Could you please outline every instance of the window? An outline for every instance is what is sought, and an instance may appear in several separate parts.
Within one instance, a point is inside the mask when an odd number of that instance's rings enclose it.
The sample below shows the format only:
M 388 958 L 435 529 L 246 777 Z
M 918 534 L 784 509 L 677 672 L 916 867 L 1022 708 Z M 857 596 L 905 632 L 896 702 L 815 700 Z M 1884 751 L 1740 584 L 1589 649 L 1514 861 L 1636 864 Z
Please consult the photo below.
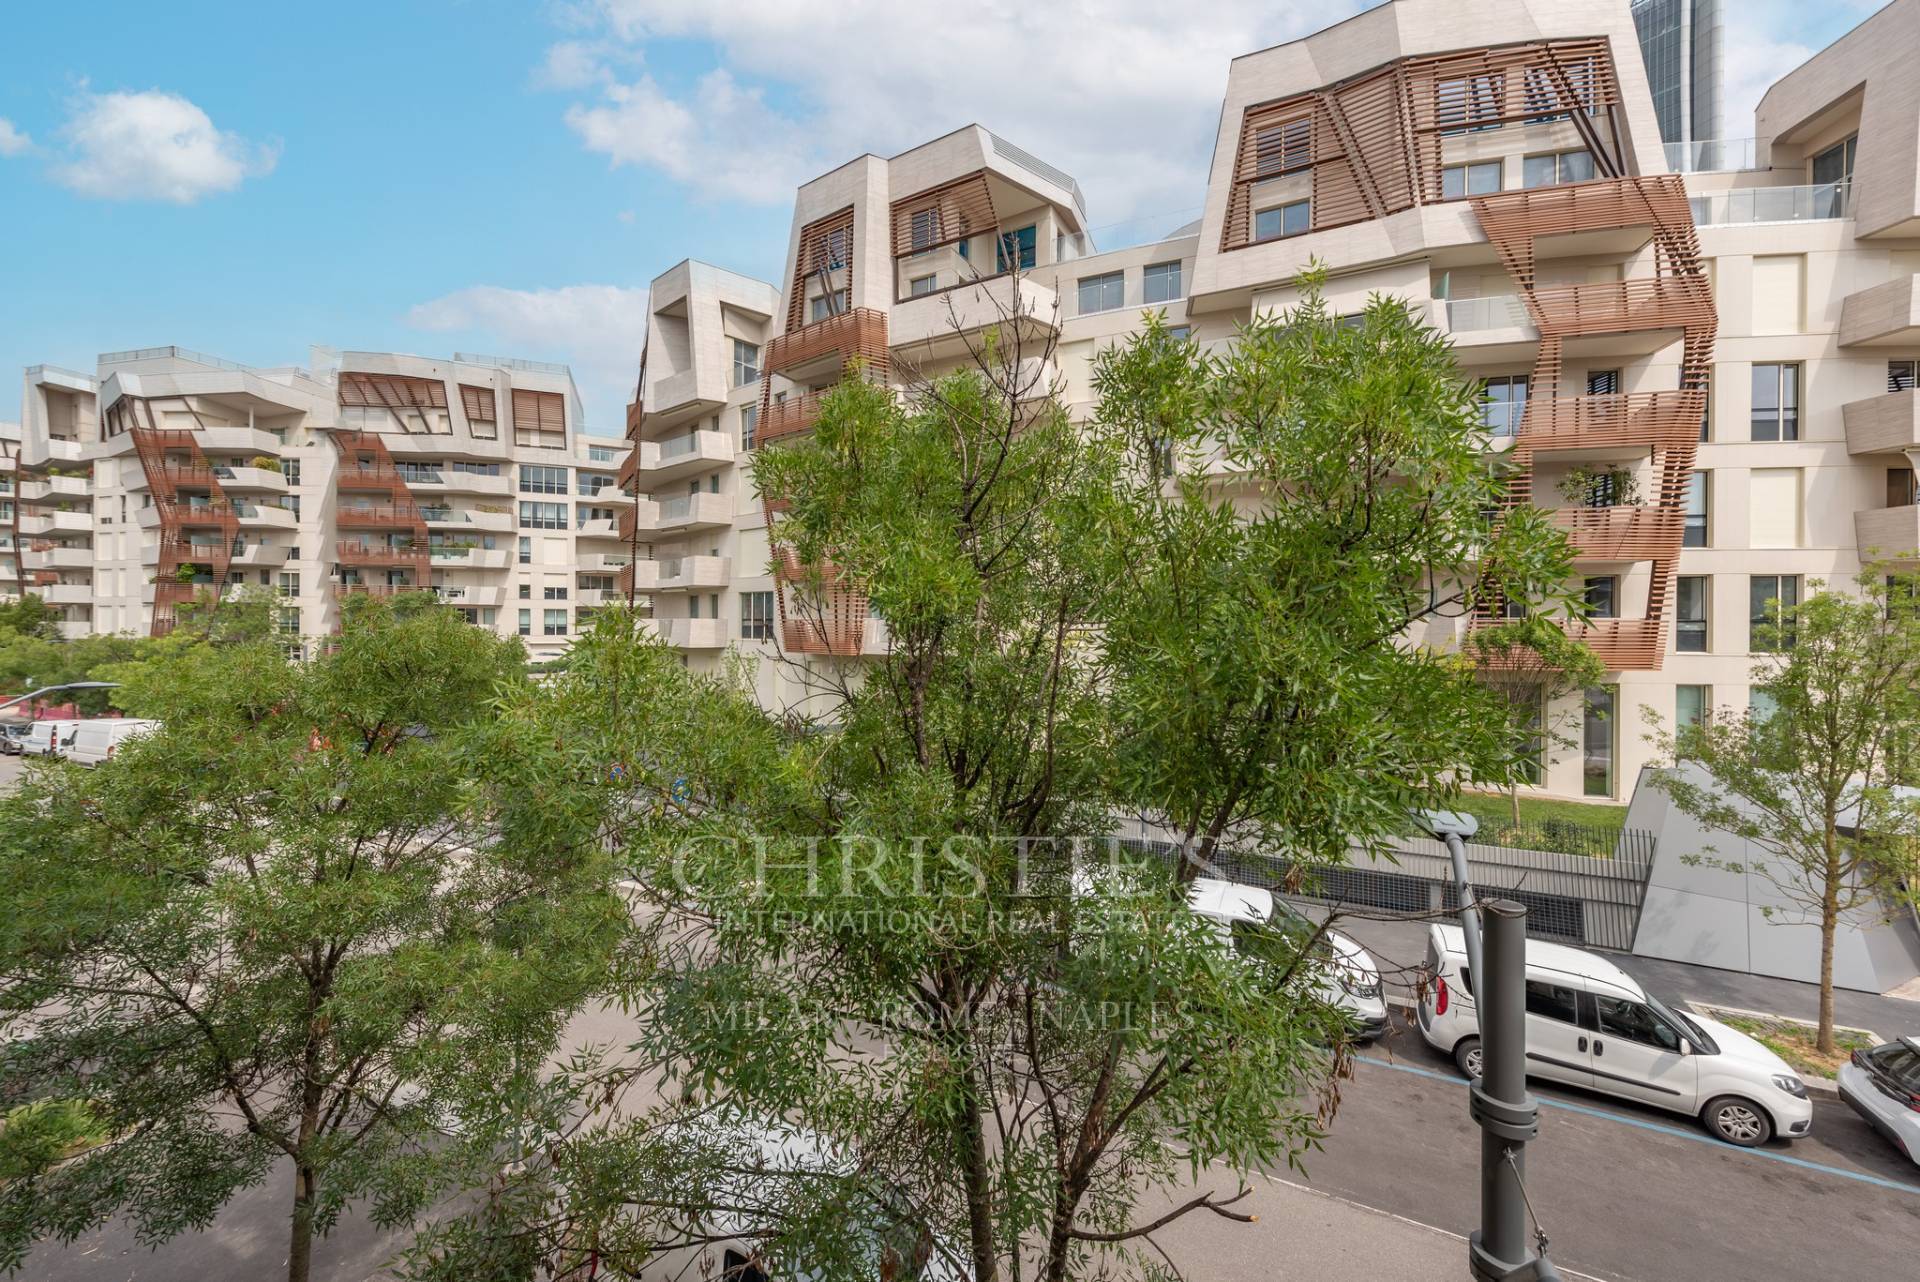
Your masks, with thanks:
M 1260 241 L 1302 234 L 1310 229 L 1310 201 L 1302 200 L 1285 205 L 1258 211 L 1254 220 L 1254 240 Z
M 1083 315 L 1121 308 L 1124 304 L 1124 272 L 1112 272 L 1097 276 L 1081 278 L 1078 283 L 1078 314 Z
M 1617 618 L 1617 602 L 1618 576 L 1589 576 L 1584 581 L 1583 598 L 1593 618 Z
M 1529 377 L 1525 375 L 1493 376 L 1482 383 L 1481 416 L 1483 424 L 1494 437 L 1508 437 L 1516 434 L 1521 424 L 1529 387 Z
M 733 339 L 733 386 L 739 386 L 758 381 L 760 375 L 758 366 L 759 346 L 739 339 Z
M 913 251 L 920 252 L 931 248 L 940 238 L 940 219 L 938 206 L 930 206 L 912 212 L 910 216 L 910 246 Z
M 1144 302 L 1150 304 L 1176 300 L 1182 297 L 1182 277 L 1181 262 L 1175 261 L 1167 263 L 1146 265 L 1143 274 L 1144 291 L 1143 296 Z
M 280 596 L 290 598 L 299 597 L 301 589 L 301 582 L 300 575 L 296 572 L 280 572 L 278 576 L 278 592 Z
M 1710 687 L 1703 685 L 1678 685 L 1676 689 L 1675 726 L 1677 732 L 1702 725 L 1706 721 L 1710 708 Z
M 1677 652 L 1690 653 L 1705 653 L 1708 648 L 1707 640 L 1709 585 L 1710 581 L 1707 576 L 1679 576 L 1676 581 L 1676 623 L 1675 646 Z
M 1166 333 L 1171 340 L 1182 342 L 1190 341 L 1191 335 L 1191 326 L 1171 326 L 1167 328 Z
M 1752 365 L 1751 441 L 1797 441 L 1798 435 L 1800 365 L 1771 363 Z
M 1595 176 L 1592 154 L 1584 149 L 1528 156 L 1523 159 L 1523 188 L 1533 188 L 1589 181 Z
M 1792 615 L 1800 600 L 1800 576 L 1784 575 L 1750 576 L 1750 651 L 1757 653 L 1777 652 L 1793 646 Z
M 1887 377 L 1887 392 L 1893 392 L 1912 390 L 1916 385 L 1916 362 L 1912 360 L 1890 360 L 1888 364 Z
M 531 600 L 531 585 L 526 583 L 522 583 L 518 585 L 517 593 L 520 600 Z
M 543 591 L 543 599 L 550 601 L 564 601 L 568 599 L 569 590 L 565 585 L 559 586 L 544 586 Z
M 1917 497 L 1915 471 L 1912 467 L 1897 468 L 1887 468 L 1886 479 L 1886 507 L 1901 507 L 1915 505 Z
M 1255 138 L 1256 177 L 1263 179 L 1308 167 L 1312 161 L 1312 124 L 1310 116 L 1301 116 L 1258 131 Z
M 588 448 L 588 459 L 593 462 L 615 462 L 618 457 L 618 451 L 611 447 L 591 445 Z M 460 470 L 457 463 L 454 470 Z
M 740 407 L 741 438 L 741 447 L 744 451 L 753 449 L 757 430 L 757 421 L 758 405 L 750 404 Z
M 1529 979 L 1525 984 L 1527 1014 L 1576 1025 L 1578 1020 L 1576 991 L 1570 988 Z
M 1645 1004 L 1627 999 L 1615 998 L 1596 994 L 1599 1032 L 1677 1054 L 1682 1046 L 1679 1033 Z
M 531 564 L 531 539 L 522 535 L 517 541 L 517 560 L 520 565 Z
M 281 472 L 286 484 L 291 487 L 296 487 L 300 484 L 301 476 L 301 459 L 294 457 L 281 459 Z
M 1855 156 L 1857 148 L 1857 135 L 1848 138 L 1816 154 L 1812 162 L 1811 171 L 1812 182 L 1817 185 L 1849 183 L 1853 175 Z
M 520 470 L 519 492 L 542 494 L 565 494 L 567 490 L 567 472 L 566 468 L 530 465 L 523 465 Z
M 1502 190 L 1503 178 L 1501 162 L 1497 160 L 1447 166 L 1442 169 L 1442 199 L 1453 199 L 1475 195 L 1496 193 Z
M 1445 133 L 1461 133 L 1498 128 L 1504 73 L 1488 73 L 1479 75 L 1437 81 L 1435 85 L 1435 118 Z
M 519 505 L 519 526 L 524 529 L 546 529 L 563 530 L 567 528 L 567 518 L 566 505 L 558 503 L 521 501 Z
M 596 496 L 603 490 L 613 490 L 616 485 L 616 477 L 611 475 L 583 471 L 576 474 L 576 495 L 590 498 Z
M 1001 235 L 996 248 L 996 270 L 1003 273 L 1013 269 L 1026 270 L 1036 267 L 1036 226 L 1031 225 Z
M 935 292 L 938 278 L 935 273 L 913 278 L 909 281 L 909 296 L 914 297 L 924 296 Z
M 769 591 L 745 592 L 740 594 L 741 612 L 741 636 L 746 639 L 770 640 L 774 635 L 774 594 Z
M 543 635 L 550 636 L 564 636 L 567 631 L 567 611 L 563 609 L 548 609 L 543 611 Z
M 849 308 L 849 291 L 845 288 L 813 297 L 810 303 L 810 321 L 817 322 L 834 315 L 844 314 Z
M 531 610 L 521 608 L 518 612 L 517 626 L 518 636 L 531 636 Z
M 1703 409 L 1698 440 L 1702 443 L 1707 443 L 1710 439 L 1710 433 L 1712 410 L 1711 390 L 1709 386 L 1703 389 Z
M 1620 390 L 1620 370 L 1592 370 L 1587 375 L 1587 394 L 1596 396 L 1603 395 L 1617 395 Z
M 1695 470 L 1689 478 L 1683 522 L 1683 547 L 1709 547 L 1709 484 L 1707 472 Z
M 1862 1053 L 1869 1065 L 1869 1073 L 1877 1080 L 1884 1080 L 1912 1095 L 1920 1096 L 1920 1048 L 1911 1044 L 1912 1038 L 1888 1043 Z
M 1614 789 L 1615 690 L 1611 687 L 1591 687 L 1586 691 L 1582 739 L 1583 755 L 1583 794 L 1589 796 L 1612 796 Z

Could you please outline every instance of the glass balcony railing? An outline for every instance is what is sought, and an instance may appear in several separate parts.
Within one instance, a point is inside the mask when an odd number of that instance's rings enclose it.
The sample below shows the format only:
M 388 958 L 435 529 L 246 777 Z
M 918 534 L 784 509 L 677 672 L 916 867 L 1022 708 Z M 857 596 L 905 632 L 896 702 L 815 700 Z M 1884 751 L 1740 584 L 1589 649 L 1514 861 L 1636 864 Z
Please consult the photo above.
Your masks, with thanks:
M 1665 144 L 1667 167 L 1674 173 L 1700 173 L 1751 170 L 1757 168 L 1755 138 L 1700 140 Z
M 1842 182 L 1801 186 L 1744 188 L 1695 196 L 1690 199 L 1696 225 L 1735 225 L 1851 218 L 1850 183 Z
M 1445 300 L 1448 328 L 1453 332 L 1527 327 L 1532 320 L 1518 295 L 1496 295 L 1486 297 Z

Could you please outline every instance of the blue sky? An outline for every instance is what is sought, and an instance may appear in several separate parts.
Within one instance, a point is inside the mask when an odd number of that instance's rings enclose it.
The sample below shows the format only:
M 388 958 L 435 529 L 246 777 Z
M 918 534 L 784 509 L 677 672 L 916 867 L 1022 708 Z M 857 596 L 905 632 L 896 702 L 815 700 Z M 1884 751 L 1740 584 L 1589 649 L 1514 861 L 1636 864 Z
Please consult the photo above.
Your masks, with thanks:
M 43 362 L 91 371 L 98 352 L 175 343 L 261 366 L 306 362 L 309 344 L 446 355 L 458 348 L 573 363 L 593 428 L 617 434 L 638 357 L 646 280 L 687 255 L 760 276 L 777 274 L 794 183 L 865 150 L 888 154 L 975 119 L 1078 175 L 1095 221 L 1174 225 L 1196 215 L 1228 60 L 1364 8 L 1355 0 L 1287 7 L 1267 0 L 1210 0 L 1207 23 L 1168 24 L 1165 0 L 1066 0 L 1050 5 L 979 0 L 947 31 L 954 9 L 913 0 L 845 0 L 817 8 L 800 0 L 343 0 L 327 5 L 12 0 L 3 7 L 11 54 L 0 82 L 0 418 L 17 418 L 20 367 Z M 1758 88 L 1876 8 L 1861 0 L 1819 6 L 1754 0 L 1729 8 L 1728 136 L 1746 137 Z

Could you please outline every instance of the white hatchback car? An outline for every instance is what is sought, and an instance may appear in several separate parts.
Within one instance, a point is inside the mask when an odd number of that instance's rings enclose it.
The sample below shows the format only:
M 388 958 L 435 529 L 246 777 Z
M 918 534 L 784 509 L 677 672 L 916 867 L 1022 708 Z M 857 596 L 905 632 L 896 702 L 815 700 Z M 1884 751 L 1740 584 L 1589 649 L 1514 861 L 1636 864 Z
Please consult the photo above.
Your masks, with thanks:
M 1884 1137 L 1896 1145 L 1908 1159 L 1920 1165 L 1920 1037 L 1906 1037 L 1853 1053 L 1849 1063 L 1841 1065 L 1837 1077 L 1838 1091 L 1843 1100 Z
M 1387 1032 L 1388 1018 L 1378 966 L 1368 952 L 1349 937 L 1334 930 L 1322 936 L 1328 953 L 1325 976 L 1317 986 L 1316 996 L 1347 1014 L 1361 1040 L 1372 1040 Z M 1316 927 L 1287 903 L 1276 899 L 1269 891 L 1213 878 L 1197 878 L 1189 888 L 1189 907 L 1198 915 L 1218 925 L 1232 942 L 1236 926 L 1274 929 L 1297 938 L 1309 937 Z
M 1809 1133 L 1813 1111 L 1804 1083 L 1783 1060 L 1751 1037 L 1703 1016 L 1672 1010 L 1614 964 L 1581 949 L 1529 940 L 1526 953 L 1526 1057 L 1528 1075 L 1585 1088 L 1699 1118 L 1709 1132 L 1730 1143 L 1753 1148 L 1777 1135 L 1792 1139 Z M 1459 926 L 1434 925 L 1429 931 L 1428 984 L 1418 1008 L 1418 1022 L 1425 1041 L 1448 1055 L 1471 1077 L 1480 1076 L 1481 1050 L 1472 979 Z

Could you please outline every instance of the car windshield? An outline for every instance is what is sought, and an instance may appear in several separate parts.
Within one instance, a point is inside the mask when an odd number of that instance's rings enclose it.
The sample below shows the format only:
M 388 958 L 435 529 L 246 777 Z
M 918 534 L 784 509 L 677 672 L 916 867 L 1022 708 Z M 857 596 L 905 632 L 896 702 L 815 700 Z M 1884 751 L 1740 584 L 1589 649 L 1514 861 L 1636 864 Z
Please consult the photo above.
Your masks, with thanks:
M 1690 1017 L 1667 1006 L 1651 993 L 1647 993 L 1645 999 L 1647 1005 L 1657 1016 L 1685 1035 L 1700 1052 L 1710 1054 L 1720 1053 L 1718 1046 L 1702 1027 Z

